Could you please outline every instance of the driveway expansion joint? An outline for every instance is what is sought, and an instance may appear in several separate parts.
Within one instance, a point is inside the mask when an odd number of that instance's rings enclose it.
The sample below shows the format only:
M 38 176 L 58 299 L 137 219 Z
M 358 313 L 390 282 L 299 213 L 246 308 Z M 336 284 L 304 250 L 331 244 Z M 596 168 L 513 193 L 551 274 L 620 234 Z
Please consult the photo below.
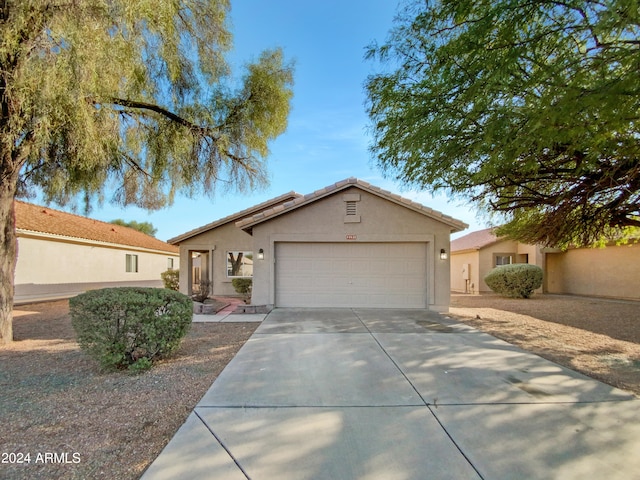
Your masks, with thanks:
M 640 401 L 625 392 L 582 375 L 467 326 L 442 320 L 447 332 L 431 323 L 439 321 L 431 312 L 403 310 L 345 309 L 274 309 L 228 365 L 195 408 L 193 418 L 176 441 L 169 442 L 153 474 L 143 480 L 167 480 L 181 476 L 154 475 L 162 467 L 173 468 L 176 459 L 183 459 L 185 476 L 199 468 L 201 480 L 274 480 L 355 478 L 472 479 L 629 478 L 629 472 L 640 471 L 640 458 L 635 454 L 640 448 Z M 545 397 L 527 392 L 521 385 L 549 393 Z M 204 448 L 194 449 L 191 439 L 202 439 Z
M 222 448 L 223 448 L 238 468 L 246 478 L 247 480 L 251 480 L 251 478 L 240 464 L 238 460 L 234 456 L 230 450 L 213 430 L 202 417 L 198 414 L 197 409 L 194 409 L 194 414 L 211 434 Z
M 351 309 L 353 313 L 358 319 L 385 355 L 409 384 L 412 388 L 416 394 L 421 400 L 425 406 L 428 406 L 428 402 L 424 398 L 422 395 L 393 358 L 389 354 L 379 341 L 378 339 L 362 319 L 354 309 Z

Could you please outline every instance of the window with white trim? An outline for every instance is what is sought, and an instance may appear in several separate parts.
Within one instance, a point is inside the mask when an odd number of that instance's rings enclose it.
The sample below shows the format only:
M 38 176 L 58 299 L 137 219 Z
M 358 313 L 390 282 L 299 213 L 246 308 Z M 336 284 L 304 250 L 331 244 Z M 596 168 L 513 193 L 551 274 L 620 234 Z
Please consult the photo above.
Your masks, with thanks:
M 138 271 L 138 255 L 134 254 L 126 254 L 126 272 L 129 273 L 137 273 Z
M 511 255 L 496 255 L 495 258 L 495 266 L 508 265 L 512 264 L 513 262 L 513 256 Z

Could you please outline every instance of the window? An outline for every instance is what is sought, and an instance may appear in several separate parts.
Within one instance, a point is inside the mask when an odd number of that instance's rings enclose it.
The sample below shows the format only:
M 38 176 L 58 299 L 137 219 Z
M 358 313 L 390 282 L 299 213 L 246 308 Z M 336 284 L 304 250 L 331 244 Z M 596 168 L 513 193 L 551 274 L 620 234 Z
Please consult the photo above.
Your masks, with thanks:
M 134 273 L 138 272 L 138 255 L 132 254 L 126 254 L 126 272 L 133 273 Z
M 171 270 L 174 268 L 174 259 L 172 258 L 168 258 L 167 261 L 167 267 L 170 271 Z
M 226 263 L 227 277 L 253 277 L 253 252 L 249 251 L 228 251 L 226 257 Z
M 508 265 L 513 263 L 513 256 L 509 255 L 496 255 L 495 258 L 495 266 Z

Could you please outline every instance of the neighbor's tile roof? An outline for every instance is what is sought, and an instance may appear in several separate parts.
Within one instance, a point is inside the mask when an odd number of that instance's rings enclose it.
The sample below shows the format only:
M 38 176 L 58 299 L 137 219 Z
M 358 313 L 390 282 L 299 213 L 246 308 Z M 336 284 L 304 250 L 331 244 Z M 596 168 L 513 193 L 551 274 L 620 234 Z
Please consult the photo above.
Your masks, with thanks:
M 16 215 L 16 229 L 52 235 L 82 239 L 168 252 L 173 253 L 178 253 L 178 248 L 153 237 L 133 229 L 112 224 L 64 212 L 47 207 L 16 201 L 15 205 Z
M 429 217 L 440 221 L 452 227 L 454 232 L 463 230 L 469 226 L 461 221 L 401 196 L 375 186 L 367 182 L 357 178 L 351 177 L 306 195 L 296 198 L 292 200 L 255 214 L 236 222 L 237 226 L 249 232 L 254 226 L 265 221 L 303 206 L 353 186 L 423 214 Z
M 494 234 L 494 228 L 489 228 L 473 232 L 451 241 L 451 247 L 450 245 L 451 252 L 470 250 L 478 250 L 497 242 L 501 239 Z

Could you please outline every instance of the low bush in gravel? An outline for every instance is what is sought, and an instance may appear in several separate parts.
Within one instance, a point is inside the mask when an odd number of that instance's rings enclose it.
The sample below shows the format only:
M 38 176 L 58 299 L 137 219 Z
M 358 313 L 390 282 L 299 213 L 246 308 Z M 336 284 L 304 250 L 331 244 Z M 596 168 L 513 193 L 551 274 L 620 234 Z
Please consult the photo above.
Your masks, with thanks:
M 484 279 L 485 283 L 495 292 L 506 297 L 517 298 L 528 298 L 533 294 L 534 290 L 542 286 L 543 272 L 541 268 L 535 265 L 527 264 L 510 264 L 496 267 L 487 274 Z
M 232 280 L 232 284 L 236 292 L 242 295 L 244 300 L 248 303 L 250 300 L 252 292 L 252 278 L 235 278 Z
M 165 289 L 137 287 L 119 287 L 89 291 L 69 300 L 71 320 L 81 348 L 99 361 L 105 369 L 118 369 L 127 368 L 134 371 L 141 371 L 150 368 L 154 360 L 168 356 L 177 349 L 190 327 L 192 319 L 192 302 L 190 298 L 176 291 Z

